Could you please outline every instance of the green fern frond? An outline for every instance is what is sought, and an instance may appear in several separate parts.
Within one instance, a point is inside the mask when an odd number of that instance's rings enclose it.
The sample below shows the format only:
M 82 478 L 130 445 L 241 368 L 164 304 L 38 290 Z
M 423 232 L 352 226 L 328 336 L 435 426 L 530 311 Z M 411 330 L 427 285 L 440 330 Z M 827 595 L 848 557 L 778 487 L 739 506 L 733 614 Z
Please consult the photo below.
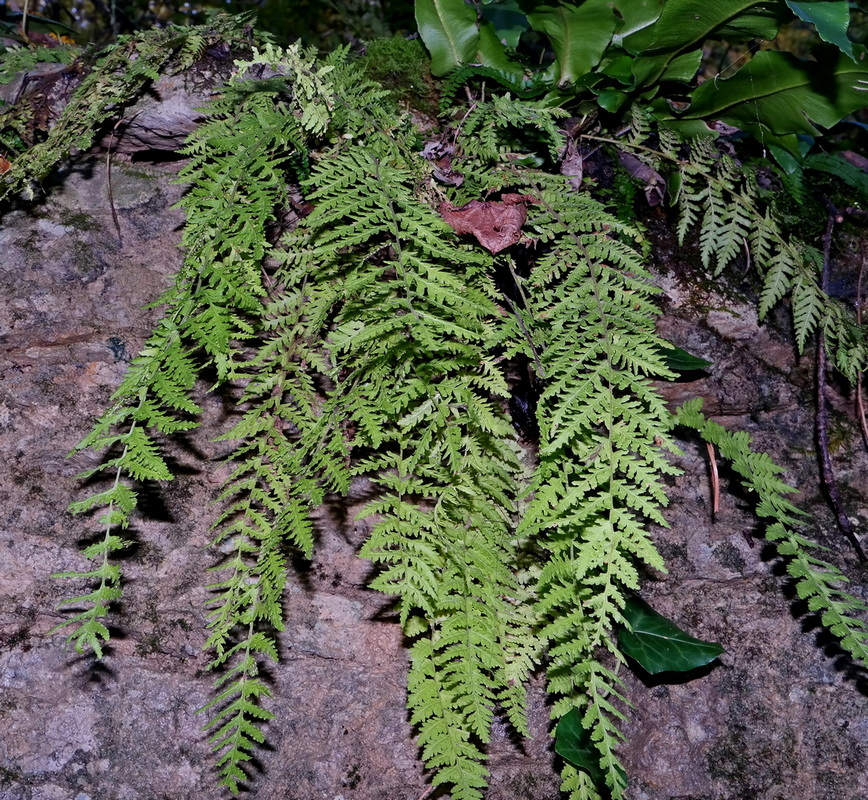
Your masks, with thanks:
M 170 26 L 131 36 L 121 36 L 114 45 L 105 48 L 78 87 L 55 125 L 49 130 L 45 139 L 19 154 L 12 161 L 11 168 L 0 178 L 0 200 L 21 191 L 33 196 L 35 183 L 42 180 L 54 166 L 74 149 L 84 153 L 89 149 L 106 121 L 117 115 L 120 109 L 138 99 L 151 83 L 161 76 L 186 68 L 204 46 L 226 41 L 232 42 L 249 39 L 245 29 L 245 18 L 215 15 L 209 23 L 201 26 Z M 14 108 L 0 117 L 0 127 L 7 125 L 17 112 Z
M 222 784 L 234 794 L 238 794 L 242 784 L 248 777 L 243 768 L 253 758 L 253 752 L 266 740 L 260 726 L 274 718 L 274 714 L 263 707 L 262 700 L 271 697 L 271 692 L 259 675 L 259 663 L 264 657 L 276 662 L 278 658 L 276 643 L 268 636 L 254 631 L 252 622 L 248 628 L 247 636 L 222 658 L 219 663 L 234 657 L 233 667 L 216 681 L 220 693 L 198 711 L 213 710 L 212 719 L 204 726 L 207 731 L 214 729 L 208 740 L 219 755 L 217 762 Z
M 608 214 L 603 206 L 588 197 L 570 193 L 562 177 L 537 174 L 537 202 L 530 207 L 530 222 L 550 243 L 549 252 L 540 259 L 525 287 L 546 380 L 537 415 L 540 428 L 540 463 L 531 485 L 533 494 L 518 532 L 547 553 L 536 587 L 538 616 L 545 622 L 540 637 L 547 643 L 549 690 L 558 697 L 552 710 L 556 718 L 578 704 L 583 707 L 612 797 L 623 797 L 625 781 L 615 752 L 621 738 L 617 725 L 622 713 L 612 701 L 619 698 L 618 679 L 599 664 L 596 651 L 601 646 L 620 659 L 613 636 L 627 592 L 638 587 L 637 561 L 665 568 L 647 530 L 648 521 L 666 525 L 659 508 L 667 503 L 660 476 L 672 472 L 664 451 L 675 449 L 669 438 L 669 418 L 662 400 L 650 386 L 648 377 L 668 374 L 659 357 L 659 341 L 652 327 L 655 313 L 650 277 L 637 254 L 617 237 L 636 238 L 636 231 Z
M 816 153 L 805 156 L 804 169 L 826 173 L 844 182 L 859 193 L 864 198 L 868 198 L 868 175 L 861 169 L 848 162 L 839 154 Z
M 398 596 L 398 611 L 406 632 L 413 637 L 408 701 L 425 763 L 435 771 L 434 784 L 448 783 L 452 797 L 479 800 L 487 779 L 483 747 L 489 737 L 494 705 L 506 689 L 503 642 L 509 625 L 518 624 L 506 598 L 517 590 L 509 568 L 510 526 L 518 466 L 511 428 L 491 396 L 506 396 L 505 380 L 492 368 L 492 355 L 486 348 L 489 327 L 498 314 L 486 256 L 454 244 L 454 234 L 422 198 L 417 188 L 429 170 L 408 139 L 408 132 L 393 124 L 387 129 L 376 125 L 366 132 L 365 150 L 341 144 L 316 164 L 304 186 L 314 208 L 293 236 L 305 246 L 292 258 L 295 265 L 311 264 L 310 281 L 335 283 L 342 301 L 330 337 L 334 389 L 328 402 L 329 413 L 351 420 L 354 449 L 365 454 L 355 468 L 381 486 L 384 493 L 362 512 L 378 520 L 360 553 L 381 566 L 372 587 Z M 362 116 L 373 121 L 379 112 L 370 107 Z
M 697 431 L 703 439 L 714 444 L 742 478 L 745 486 L 757 496 L 756 514 L 771 521 L 765 535 L 786 562 L 788 574 L 794 579 L 799 598 L 808 600 L 809 611 L 819 614 L 822 624 L 838 638 L 841 647 L 864 665 L 868 664 L 868 604 L 840 588 L 848 581 L 837 567 L 812 555 L 817 545 L 794 529 L 803 522 L 804 516 L 786 496 L 796 491 L 780 479 L 783 469 L 772 462 L 768 455 L 751 450 L 751 437 L 745 432 L 733 434 L 701 414 L 702 398 L 683 404 L 676 412 L 676 422 Z
M 817 276 L 814 271 L 806 268 L 803 262 L 799 267 L 793 281 L 792 288 L 793 319 L 796 337 L 796 341 L 799 351 L 803 351 L 809 338 L 815 331 L 824 313 L 826 296 L 821 290 L 817 282 Z

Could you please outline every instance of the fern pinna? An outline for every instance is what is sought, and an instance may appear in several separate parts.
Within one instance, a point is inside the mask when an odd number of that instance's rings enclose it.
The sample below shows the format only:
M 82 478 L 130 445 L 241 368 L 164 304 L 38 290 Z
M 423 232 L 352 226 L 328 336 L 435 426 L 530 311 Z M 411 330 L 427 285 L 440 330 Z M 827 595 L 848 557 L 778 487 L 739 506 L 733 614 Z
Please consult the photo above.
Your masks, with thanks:
M 452 130 L 454 180 L 444 187 L 419 146 L 420 130 L 339 52 L 322 61 L 296 47 L 284 50 L 265 43 L 243 62 L 186 147 L 184 265 L 162 297 L 164 316 L 93 432 L 78 447 L 109 452 L 93 473 L 108 472 L 111 487 L 74 505 L 76 512 L 104 508 L 99 536 L 84 552 L 96 568 L 64 575 L 97 583 L 94 590 L 69 602 L 81 609 L 68 623 L 76 646 L 102 655 L 108 614 L 121 592 L 122 575 L 110 557 L 124 546 L 136 503 L 136 481 L 172 479 L 161 440 L 198 424 L 193 388 L 204 371 L 240 396 L 239 419 L 221 438 L 235 443 L 213 531 L 220 561 L 214 566 L 207 647 L 219 676 L 206 723 L 224 787 L 238 793 L 250 778 L 246 765 L 266 736 L 270 691 L 262 667 L 279 657 L 290 551 L 310 558 L 316 541 L 309 514 L 330 494 L 346 494 L 352 481 L 368 481 L 377 491 L 362 513 L 372 527 L 360 553 L 376 565 L 372 587 L 396 597 L 399 620 L 410 646 L 408 704 L 424 762 L 455 800 L 480 800 L 489 781 L 485 755 L 494 716 L 502 711 L 519 733 L 526 734 L 524 684 L 537 667 L 546 670 L 554 720 L 577 708 L 589 737 L 593 770 L 565 762 L 562 785 L 573 800 L 626 796 L 626 775 L 617 755 L 627 705 L 619 672 L 624 660 L 615 638 L 629 594 L 639 589 L 639 565 L 665 569 L 648 527 L 665 524 L 663 478 L 672 473 L 672 420 L 651 380 L 670 377 L 655 330 L 655 290 L 638 248 L 639 233 L 557 170 L 566 145 L 560 109 L 503 95 L 475 103 Z M 865 655 L 865 632 L 853 615 L 860 604 L 837 587 L 838 574 L 808 553 L 810 542 L 791 530 L 796 516 L 767 463 L 688 406 L 677 415 L 721 448 L 761 497 L 759 513 L 776 521 L 769 529 L 811 605 L 857 658 Z M 759 254 L 772 252 L 773 220 L 718 208 L 733 169 L 700 143 L 694 161 L 683 158 L 684 146 L 664 131 L 660 146 L 682 171 L 682 233 L 700 223 L 702 256 L 724 267 L 746 236 Z M 488 211 L 511 204 L 520 219 L 510 248 L 458 236 L 443 216 L 471 200 Z M 521 443 L 505 410 L 515 370 L 526 370 L 537 390 L 538 451 Z M 811 269 L 803 261 L 775 271 L 773 258 L 767 275 Z M 275 235 L 290 206 L 289 233 Z M 632 147 L 653 157 L 638 133 Z M 715 189 L 702 188 L 702 175 L 713 175 Z

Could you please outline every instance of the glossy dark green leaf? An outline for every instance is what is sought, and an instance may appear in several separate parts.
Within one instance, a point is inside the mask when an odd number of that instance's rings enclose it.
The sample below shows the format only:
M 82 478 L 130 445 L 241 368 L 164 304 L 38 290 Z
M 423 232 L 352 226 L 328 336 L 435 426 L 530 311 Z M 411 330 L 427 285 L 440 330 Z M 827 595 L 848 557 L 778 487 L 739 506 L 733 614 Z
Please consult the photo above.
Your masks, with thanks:
M 615 6 L 621 21 L 614 38 L 613 43 L 622 47 L 629 52 L 635 55 L 647 49 L 656 34 L 654 24 L 660 16 L 664 6 L 664 0 L 615 0 Z
M 573 83 L 598 65 L 611 40 L 615 29 L 616 19 L 609 0 L 588 0 L 579 6 L 568 3 L 552 6 L 541 5 L 532 13 L 527 15 L 532 29 L 548 36 L 555 54 L 555 61 L 547 77 L 561 85 Z
M 515 0 L 500 0 L 482 6 L 480 10 L 483 18 L 494 26 L 499 40 L 503 42 L 510 48 L 514 50 L 518 47 L 520 36 L 530 27 L 527 18 Z
M 621 109 L 630 98 L 625 92 L 612 88 L 608 88 L 600 91 L 597 96 L 597 101 L 600 107 L 611 113 L 614 113 Z
M 524 76 L 522 66 L 509 58 L 506 47 L 498 36 L 496 29 L 490 22 L 483 19 L 479 27 L 478 50 L 472 61 L 476 63 L 480 63 L 487 67 L 499 70 L 516 84 L 521 84 Z
M 689 83 L 697 74 L 701 66 L 703 53 L 702 50 L 696 49 L 688 52 L 673 59 L 668 65 L 659 78 L 660 82 L 667 81 Z
M 815 62 L 805 62 L 788 53 L 767 50 L 759 52 L 731 78 L 724 80 L 709 80 L 697 89 L 689 109 L 681 115 L 681 119 L 720 119 L 749 131 L 761 138 L 764 131 L 780 136 L 800 133 L 814 135 L 818 133 L 815 124 L 827 128 L 836 124 L 844 117 L 868 103 L 868 64 L 852 61 L 842 53 L 828 46 L 814 48 Z M 865 54 L 865 47 L 854 45 L 854 51 L 861 56 Z
M 431 56 L 431 70 L 434 75 L 443 76 L 473 61 L 479 44 L 479 35 L 476 10 L 462 0 L 416 0 L 415 11 L 419 33 Z
M 596 71 L 613 78 L 624 85 L 628 85 L 632 83 L 632 68 L 633 58 L 629 55 L 620 51 L 615 48 L 610 48 L 607 52 L 606 59 Z
M 669 369 L 675 372 L 682 373 L 705 369 L 713 363 L 695 356 L 676 346 L 669 344 L 669 346 L 661 346 L 657 349 L 664 361 L 664 365 Z
M 634 74 L 637 86 L 646 86 L 657 82 L 672 60 L 691 49 L 701 49 L 703 42 L 714 35 L 726 34 L 731 38 L 773 38 L 781 23 L 791 14 L 782 2 L 762 3 L 757 0 L 716 0 L 712 2 L 699 3 L 695 0 L 667 0 L 658 19 L 653 25 L 654 35 L 634 64 Z
M 845 0 L 840 0 L 820 2 L 796 2 L 796 0 L 786 0 L 787 6 L 802 20 L 813 24 L 820 38 L 838 47 L 842 52 L 855 61 L 855 56 L 853 50 L 853 44 L 847 36 L 847 32 L 850 22 L 850 4 Z
M 582 715 L 577 709 L 573 708 L 565 715 L 559 721 L 555 731 L 555 751 L 568 762 L 588 774 L 595 785 L 601 788 L 605 785 L 605 772 L 600 765 L 600 754 L 592 739 L 590 731 L 585 729 L 582 724 Z M 626 783 L 626 776 L 619 768 L 619 770 Z
M 650 674 L 665 672 L 686 672 L 708 664 L 724 652 L 724 648 L 719 644 L 695 639 L 680 629 L 670 620 L 659 614 L 641 599 L 631 598 L 625 606 L 624 617 L 629 627 L 620 630 L 618 635 L 620 647 L 623 653 L 635 661 Z

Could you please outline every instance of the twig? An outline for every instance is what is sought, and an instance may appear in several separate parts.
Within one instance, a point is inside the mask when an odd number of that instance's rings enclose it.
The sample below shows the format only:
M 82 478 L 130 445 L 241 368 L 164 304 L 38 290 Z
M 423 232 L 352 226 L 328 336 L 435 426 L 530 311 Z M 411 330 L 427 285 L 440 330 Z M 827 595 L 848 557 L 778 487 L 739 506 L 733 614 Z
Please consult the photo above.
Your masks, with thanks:
M 856 408 L 863 439 L 863 443 L 868 449 L 868 422 L 866 422 L 866 415 L 862 387 L 862 371 L 858 370 L 856 378 Z M 856 317 L 857 325 L 862 328 L 862 284 L 866 263 L 866 251 L 865 240 L 863 239 L 860 246 L 861 254 L 861 259 L 857 282 L 856 311 Z
M 852 525 L 845 511 L 831 461 L 828 436 L 828 414 L 825 394 L 826 386 L 827 359 L 825 349 L 825 338 L 822 328 L 818 328 L 816 365 L 817 371 L 817 399 L 816 430 L 821 477 L 825 486 L 839 527 L 854 548 L 861 562 L 866 562 L 866 556 L 860 543 L 853 530 Z M 823 238 L 823 261 L 821 277 L 821 291 L 828 293 L 831 247 L 834 226 L 843 221 L 843 217 L 827 198 L 822 198 L 828 212 L 826 231 Z
M 123 247 L 123 238 L 118 216 L 114 202 L 111 166 L 111 161 L 113 152 L 112 148 L 114 144 L 115 133 L 119 126 L 125 123 L 129 123 L 141 112 L 138 111 L 129 118 L 122 117 L 115 123 L 110 134 L 106 157 L 106 174 L 108 194 L 112 218 L 118 234 L 118 238 L 119 246 Z
M 715 515 L 719 513 L 720 503 L 720 484 L 718 471 L 716 461 L 716 455 L 714 445 L 710 442 L 706 442 L 706 445 L 709 457 L 712 495 L 712 514 Z

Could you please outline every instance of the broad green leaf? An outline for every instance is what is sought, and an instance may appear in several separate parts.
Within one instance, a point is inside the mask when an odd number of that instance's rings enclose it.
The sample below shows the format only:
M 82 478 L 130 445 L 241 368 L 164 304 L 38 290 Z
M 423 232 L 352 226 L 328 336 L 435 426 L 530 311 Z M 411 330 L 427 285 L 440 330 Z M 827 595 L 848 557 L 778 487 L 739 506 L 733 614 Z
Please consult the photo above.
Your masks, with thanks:
M 679 56 L 671 60 L 659 79 L 660 82 L 667 81 L 686 83 L 691 82 L 698 72 L 701 66 L 703 54 L 702 49 L 696 49 Z
M 632 83 L 632 70 L 633 58 L 627 54 L 612 48 L 606 53 L 606 58 L 601 67 L 595 72 L 604 74 L 614 78 L 624 85 L 628 85 Z
M 655 35 L 654 24 L 660 16 L 666 0 L 615 0 L 615 8 L 620 17 L 620 24 L 613 39 L 613 44 L 620 46 L 634 55 L 641 53 L 648 48 Z
M 442 76 L 473 61 L 479 44 L 479 35 L 476 10 L 462 0 L 416 0 L 415 11 L 419 33 L 431 56 L 432 61 L 431 68 L 433 75 Z
M 480 9 L 483 19 L 491 23 L 495 28 L 498 39 L 506 44 L 506 46 L 514 50 L 518 47 L 520 36 L 530 27 L 527 18 L 515 0 L 499 0 L 499 2 L 491 2 Z
M 521 84 L 524 77 L 522 65 L 510 60 L 504 45 L 500 40 L 494 26 L 487 21 L 483 21 L 479 29 L 478 51 L 474 61 L 503 72 L 516 84 Z
M 731 78 L 724 80 L 708 80 L 695 91 L 691 105 L 680 119 L 720 119 L 752 132 L 760 138 L 766 131 L 778 136 L 801 133 L 814 135 L 818 133 L 815 124 L 827 128 L 837 124 L 844 116 L 868 104 L 868 65 L 859 61 L 855 63 L 846 56 L 829 46 L 815 48 L 816 63 L 801 61 L 791 54 L 769 50 L 759 52 Z M 864 46 L 854 45 L 855 52 L 861 57 L 865 52 Z
M 685 672 L 708 664 L 724 652 L 724 648 L 718 644 L 695 639 L 687 634 L 666 618 L 654 611 L 647 603 L 637 598 L 630 598 L 624 607 L 624 617 L 629 627 L 620 630 L 618 635 L 620 647 L 623 653 L 637 662 L 650 674 L 665 672 Z
M 607 88 L 600 91 L 597 95 L 597 101 L 601 108 L 612 113 L 616 112 L 631 98 L 623 91 L 611 88 Z
M 853 44 L 846 34 L 850 23 L 850 10 L 848 0 L 837 0 L 833 2 L 795 2 L 795 0 L 786 0 L 787 6 L 802 20 L 813 24 L 820 38 L 836 46 L 845 54 L 854 60 Z
M 668 346 L 659 346 L 658 351 L 662 357 L 665 365 L 668 369 L 677 372 L 682 373 L 705 369 L 707 367 L 711 366 L 712 362 L 694 356 L 682 349 L 671 344 Z
M 781 3 L 761 3 L 757 0 L 722 0 L 700 3 L 695 0 L 668 0 L 653 28 L 654 36 L 644 51 L 636 60 L 633 70 L 637 86 L 655 84 L 674 58 L 688 50 L 701 48 L 703 42 L 717 33 L 725 33 L 731 38 L 773 38 L 780 26 L 786 20 L 786 7 Z
M 712 2 L 698 2 L 694 0 L 668 0 L 655 26 L 655 36 L 649 48 L 650 53 L 666 51 L 680 52 L 690 47 L 699 46 L 717 30 L 724 28 L 732 32 L 742 31 L 745 36 L 762 36 L 766 39 L 772 31 L 776 32 L 777 27 L 772 27 L 773 21 L 779 19 L 780 9 L 778 3 L 768 3 L 761 0 L 716 0 Z
M 574 707 L 558 721 L 555 732 L 555 751 L 567 761 L 588 774 L 596 786 L 601 787 L 605 786 L 605 772 L 600 765 L 600 754 L 592 739 L 590 731 L 585 729 L 582 723 L 582 714 Z M 621 769 L 617 768 L 620 773 L 626 783 L 626 776 Z
M 557 6 L 540 6 L 532 13 L 528 14 L 529 23 L 534 30 L 544 34 L 550 39 L 556 59 L 547 76 L 561 85 L 573 83 L 587 73 L 599 63 L 612 38 L 615 29 L 616 19 L 609 0 L 587 0 L 580 7 L 567 3 Z
M 748 41 L 753 39 L 770 40 L 775 38 L 782 26 L 792 21 L 791 15 L 783 3 L 763 4 L 755 7 L 748 12 L 740 15 L 731 21 L 714 30 L 709 38 L 721 39 L 732 41 Z

